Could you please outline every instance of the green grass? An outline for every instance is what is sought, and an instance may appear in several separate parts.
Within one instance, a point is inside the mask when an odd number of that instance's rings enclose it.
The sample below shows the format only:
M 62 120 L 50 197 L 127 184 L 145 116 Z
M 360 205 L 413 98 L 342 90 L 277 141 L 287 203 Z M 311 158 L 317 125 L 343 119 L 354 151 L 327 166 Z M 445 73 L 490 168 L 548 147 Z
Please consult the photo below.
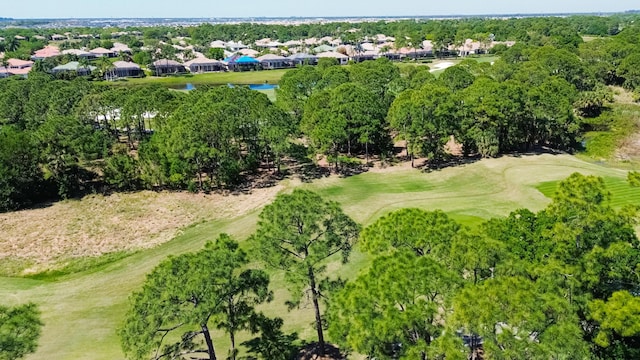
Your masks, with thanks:
M 124 251 L 110 253 L 95 257 L 83 257 L 68 259 L 63 266 L 59 269 L 26 275 L 27 278 L 36 280 L 49 281 L 49 282 L 58 280 L 72 274 L 84 272 L 84 273 L 97 272 L 105 268 L 112 263 L 123 259 L 129 256 L 133 255 L 133 253 Z
M 272 102 L 275 102 L 276 100 L 276 93 L 275 89 L 269 89 L 267 90 L 256 90 L 258 91 L 265 94 Z
M 612 186 L 619 186 L 620 190 L 611 189 L 616 194 L 623 194 L 626 172 L 602 167 L 567 155 L 543 155 L 482 160 L 476 163 L 427 173 L 408 168 L 375 171 L 347 178 L 331 177 L 304 184 L 293 181 L 284 182 L 287 191 L 296 185 L 317 191 L 328 198 L 339 202 L 347 213 L 365 226 L 386 213 L 404 207 L 416 207 L 428 210 L 441 209 L 463 223 L 472 226 L 492 217 L 504 216 L 515 209 L 525 207 L 535 211 L 547 206 L 549 199 L 537 189 L 542 184 L 542 190 L 546 193 L 551 185 L 575 172 L 604 176 Z M 126 257 L 102 262 L 81 272 L 31 278 L 0 278 L 0 296 L 7 305 L 32 301 L 39 303 L 45 325 L 37 353 L 26 358 L 30 360 L 55 358 L 60 360 L 84 358 L 111 360 L 123 358 L 116 332 L 128 306 L 127 297 L 141 286 L 147 273 L 168 256 L 201 249 L 206 241 L 214 239 L 220 232 L 227 232 L 239 239 L 246 239 L 255 229 L 258 213 L 255 211 L 235 218 L 203 223 L 186 228 L 174 240 L 149 250 L 141 251 Z M 262 306 L 262 310 L 272 315 L 284 318 L 286 331 L 297 331 L 304 339 L 313 339 L 314 331 L 310 325 L 314 316 L 309 305 L 289 312 L 283 304 L 288 297 L 282 273 L 274 272 L 272 284 L 276 297 L 272 303 Z M 328 267 L 334 277 L 353 278 L 370 263 L 371 257 L 359 252 L 356 247 L 350 263 L 342 266 L 338 258 L 329 260 Z M 215 340 L 220 355 L 225 354 L 229 342 L 223 334 L 216 332 Z M 251 254 L 253 247 L 244 240 L 241 245 Z M 248 338 L 249 334 L 241 334 L 240 341 Z
M 591 159 L 604 161 L 611 160 L 615 153 L 620 147 L 624 141 L 637 131 L 640 120 L 640 106 L 632 104 L 613 104 L 610 109 L 604 112 L 597 118 L 588 120 L 588 122 L 597 128 L 603 128 L 603 131 L 591 131 L 586 133 L 584 137 L 586 147 L 583 154 Z
M 157 77 L 152 76 L 148 77 L 135 79 L 129 79 L 125 81 L 108 82 L 104 83 L 115 86 L 133 86 L 147 84 L 159 84 L 175 88 L 182 87 L 189 83 L 196 85 L 215 85 L 238 84 L 244 85 L 253 84 L 261 84 L 267 82 L 271 84 L 278 84 L 283 75 L 290 70 L 286 69 L 280 70 L 249 71 L 245 72 L 230 72 L 210 73 L 179 76 Z
M 631 186 L 626 179 L 617 177 L 604 177 L 607 190 L 611 193 L 611 198 L 610 205 L 615 208 L 620 208 L 627 205 L 640 205 L 640 188 Z M 559 181 L 552 181 L 539 184 L 536 188 L 546 196 L 550 198 L 555 194 Z

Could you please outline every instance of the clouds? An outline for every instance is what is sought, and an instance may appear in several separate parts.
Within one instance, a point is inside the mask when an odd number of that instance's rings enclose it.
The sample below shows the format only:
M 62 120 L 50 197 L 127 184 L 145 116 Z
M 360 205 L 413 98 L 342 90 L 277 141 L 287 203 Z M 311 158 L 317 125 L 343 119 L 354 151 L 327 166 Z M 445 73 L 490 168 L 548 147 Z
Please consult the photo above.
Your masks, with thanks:
M 355 0 L 351 1 L 337 0 L 310 1 L 290 0 L 245 0 L 237 2 L 202 0 L 192 0 L 185 2 L 177 2 L 173 0 L 113 0 L 109 1 L 67 0 L 30 0 L 28 6 L 12 6 L 1 11 L 6 16 L 17 18 L 85 18 L 108 17 L 126 18 L 151 17 L 276 17 L 303 16 L 406 16 L 496 14 L 536 13 L 597 12 L 625 11 L 634 8 L 628 0 L 611 0 L 607 1 L 595 0 L 570 1 L 548 0 L 526 1 L 496 0 L 489 2 L 481 2 L 476 0 L 438 1 L 410 0 L 389 1 L 385 0 Z

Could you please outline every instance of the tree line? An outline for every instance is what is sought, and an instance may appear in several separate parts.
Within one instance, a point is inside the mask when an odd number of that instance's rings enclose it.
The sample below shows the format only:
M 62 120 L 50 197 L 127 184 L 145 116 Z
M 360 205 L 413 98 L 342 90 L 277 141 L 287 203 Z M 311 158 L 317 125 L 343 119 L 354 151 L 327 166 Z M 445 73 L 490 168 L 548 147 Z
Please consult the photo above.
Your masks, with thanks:
M 603 179 L 576 173 L 560 183 L 551 204 L 537 213 L 524 209 L 516 210 L 507 217 L 489 220 L 474 230 L 461 225 L 442 212 L 405 208 L 386 214 L 364 229 L 341 210 L 340 205 L 309 191 L 296 189 L 291 193 L 280 195 L 260 213 L 257 231 L 247 240 L 252 253 L 244 252 L 238 242 L 223 234 L 200 251 L 167 259 L 149 274 L 142 288 L 132 295 L 129 309 L 120 331 L 123 349 L 130 359 L 160 359 L 203 354 L 208 359 L 217 359 L 221 352 L 212 339 L 213 326 L 231 339 L 227 358 L 236 359 L 241 347 L 258 358 L 291 360 L 302 346 L 295 335 L 282 332 L 282 320 L 255 308 L 274 300 L 269 275 L 281 271 L 291 295 L 286 304 L 295 309 L 303 300 L 312 303 L 317 353 L 322 356 L 336 343 L 343 353 L 355 352 L 376 359 L 463 359 L 473 358 L 502 359 L 630 359 L 639 356 L 640 316 L 638 264 L 640 260 L 639 242 L 634 230 L 637 208 L 612 209 Z M 345 280 L 327 271 L 327 261 L 348 261 L 354 246 L 374 256 L 373 262 L 353 279 Z M 239 345 L 235 339 L 239 332 L 254 334 L 254 338 Z

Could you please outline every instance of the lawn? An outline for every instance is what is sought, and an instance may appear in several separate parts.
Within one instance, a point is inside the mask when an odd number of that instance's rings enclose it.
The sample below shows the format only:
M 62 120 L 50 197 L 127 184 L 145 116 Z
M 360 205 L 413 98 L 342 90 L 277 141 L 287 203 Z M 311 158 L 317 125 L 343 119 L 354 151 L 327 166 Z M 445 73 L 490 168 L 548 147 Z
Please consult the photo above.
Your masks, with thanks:
M 615 208 L 620 208 L 627 205 L 640 205 L 640 188 L 631 186 L 625 178 L 613 177 L 603 177 L 608 191 L 612 194 L 610 205 Z M 550 181 L 539 184 L 536 188 L 547 197 L 552 197 L 556 190 L 559 181 Z
M 150 76 L 143 78 L 112 82 L 106 83 L 121 86 L 132 86 L 144 84 L 158 84 L 165 85 L 172 88 L 181 88 L 190 83 L 194 85 L 217 85 L 238 84 L 242 85 L 267 83 L 272 84 L 277 84 L 288 69 L 282 69 L 280 70 L 248 71 L 246 72 L 228 72 L 210 73 L 178 76 L 158 77 Z
M 640 204 L 640 196 L 637 191 L 630 196 L 624 182 L 627 172 L 603 167 L 566 155 L 538 155 L 518 157 L 507 156 L 427 173 L 401 166 L 383 169 L 375 169 L 367 173 L 346 178 L 334 176 L 317 180 L 311 183 L 302 183 L 297 180 L 285 180 L 281 185 L 284 192 L 298 186 L 314 190 L 328 198 L 340 202 L 347 213 L 366 226 L 387 212 L 404 207 L 417 207 L 429 210 L 442 209 L 461 222 L 473 226 L 486 219 L 505 215 L 518 208 L 541 209 L 550 201 L 547 195 L 553 192 L 556 182 L 575 172 L 603 176 L 611 186 L 614 201 L 630 202 Z M 259 208 L 246 205 L 246 212 L 238 211 L 235 216 L 210 220 L 185 228 L 171 241 L 84 272 L 41 280 L 20 278 L 0 278 L 0 295 L 6 304 L 11 304 L 33 301 L 40 304 L 45 325 L 38 352 L 26 359 L 123 359 L 115 331 L 127 308 L 127 296 L 142 284 L 146 273 L 168 256 L 200 249 L 207 240 L 214 239 L 220 232 L 227 232 L 242 240 L 247 238 L 255 229 Z M 284 317 L 287 331 L 298 331 L 303 338 L 313 339 L 312 314 L 310 306 L 288 312 L 283 303 L 287 296 L 281 273 L 274 273 L 272 283 L 276 296 L 274 302 L 263 307 L 269 314 Z M 327 265 L 331 272 L 345 278 L 353 278 L 371 259 L 357 250 L 353 252 L 352 262 L 343 267 L 336 258 Z M 217 333 L 216 344 L 221 356 L 229 344 L 225 336 Z M 250 252 L 251 246 L 244 240 L 242 245 Z

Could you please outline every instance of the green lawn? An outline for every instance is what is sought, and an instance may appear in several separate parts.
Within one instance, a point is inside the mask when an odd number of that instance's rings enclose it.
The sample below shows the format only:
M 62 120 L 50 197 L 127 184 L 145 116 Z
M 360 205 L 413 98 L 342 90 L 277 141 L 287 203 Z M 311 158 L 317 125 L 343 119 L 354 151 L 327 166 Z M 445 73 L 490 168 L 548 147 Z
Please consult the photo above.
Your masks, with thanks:
M 303 184 L 295 180 L 288 180 L 283 183 L 287 191 L 294 187 L 303 187 L 317 191 L 328 198 L 340 202 L 347 213 L 365 226 L 389 211 L 405 207 L 417 207 L 429 210 L 442 209 L 463 223 L 473 226 L 490 217 L 504 216 L 514 209 L 525 207 L 535 211 L 544 207 L 550 201 L 547 197 L 556 182 L 575 172 L 603 176 L 612 187 L 614 201 L 626 194 L 625 201 L 640 204 L 639 191 L 627 194 L 624 182 L 627 172 L 603 167 L 566 155 L 540 155 L 482 160 L 475 163 L 428 173 L 408 168 L 384 169 L 346 178 L 334 176 Z M 45 325 L 38 352 L 26 359 L 122 359 L 116 329 L 127 307 L 127 296 L 142 284 L 146 273 L 168 256 L 200 249 L 207 240 L 213 239 L 221 232 L 227 232 L 242 240 L 247 238 L 255 229 L 258 214 L 254 211 L 236 218 L 204 223 L 187 228 L 174 240 L 150 250 L 143 251 L 101 266 L 98 271 L 90 271 L 44 280 L 17 278 L 0 278 L 0 296 L 7 305 L 31 301 L 40 304 Z M 261 308 L 270 314 L 284 317 L 287 331 L 298 331 L 303 338 L 313 339 L 314 333 L 311 324 L 313 316 L 309 305 L 288 313 L 283 303 L 287 297 L 282 274 L 273 273 L 273 286 L 276 296 L 275 301 Z M 351 278 L 370 263 L 370 258 L 356 250 L 349 265 L 342 266 L 337 258 L 328 263 L 328 267 L 336 277 Z M 228 344 L 225 336 L 217 333 L 216 344 L 223 358 Z M 251 253 L 251 246 L 244 241 L 243 246 Z
M 143 84 L 160 84 L 175 88 L 182 87 L 189 83 L 196 85 L 201 85 L 205 84 L 210 85 L 243 84 L 262 84 L 266 82 L 272 84 L 277 84 L 288 69 L 271 70 L 238 72 L 230 72 L 210 73 L 179 76 L 159 77 L 149 76 L 144 78 L 134 79 L 129 79 L 125 81 L 108 82 L 107 84 L 122 86 L 133 86 Z
M 608 190 L 611 194 L 611 198 L 610 205 L 615 208 L 620 208 L 626 205 L 640 205 L 640 188 L 631 186 L 625 178 L 613 177 L 603 177 Z M 552 197 L 554 194 L 558 185 L 558 181 L 543 182 L 537 186 L 538 190 L 548 197 Z

